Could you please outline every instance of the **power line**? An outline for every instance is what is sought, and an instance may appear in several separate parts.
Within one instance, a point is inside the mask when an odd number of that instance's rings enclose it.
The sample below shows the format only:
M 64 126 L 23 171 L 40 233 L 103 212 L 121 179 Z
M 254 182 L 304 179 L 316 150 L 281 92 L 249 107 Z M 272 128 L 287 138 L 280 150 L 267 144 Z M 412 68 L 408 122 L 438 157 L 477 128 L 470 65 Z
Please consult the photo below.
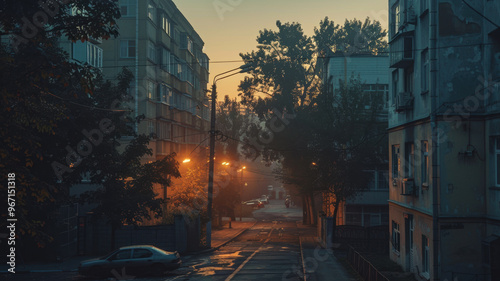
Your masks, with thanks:
M 500 26 L 487 17 L 483 14 L 470 5 L 469 3 L 464 0 L 461 1 L 465 4 L 471 9 L 485 19 L 492 24 L 498 28 L 500 28 Z

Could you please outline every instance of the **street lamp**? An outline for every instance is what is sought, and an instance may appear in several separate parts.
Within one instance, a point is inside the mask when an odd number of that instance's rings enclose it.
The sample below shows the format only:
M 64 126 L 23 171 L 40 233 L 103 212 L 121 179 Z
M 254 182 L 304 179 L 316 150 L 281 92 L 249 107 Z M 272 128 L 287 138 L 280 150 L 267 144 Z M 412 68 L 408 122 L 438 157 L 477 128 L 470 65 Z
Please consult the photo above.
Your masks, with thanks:
M 212 93 L 211 116 L 210 139 L 209 173 L 207 213 L 208 217 L 207 228 L 207 238 L 206 240 L 208 248 L 211 248 L 211 232 L 212 210 L 213 189 L 214 173 L 214 166 L 215 144 L 215 139 L 216 133 L 215 129 L 216 113 L 216 107 L 217 93 L 216 82 L 223 79 L 227 78 L 240 73 L 245 73 L 253 69 L 253 64 L 248 63 L 239 67 L 219 74 L 214 77 L 213 81 L 211 95 Z

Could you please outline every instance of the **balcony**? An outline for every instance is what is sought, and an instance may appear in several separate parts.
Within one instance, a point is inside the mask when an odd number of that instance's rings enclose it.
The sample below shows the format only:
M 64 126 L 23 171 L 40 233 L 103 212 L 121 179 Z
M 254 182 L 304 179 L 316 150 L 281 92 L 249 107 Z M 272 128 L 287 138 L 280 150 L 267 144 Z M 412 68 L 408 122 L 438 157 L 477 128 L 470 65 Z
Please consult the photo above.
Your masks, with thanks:
M 404 178 L 402 182 L 402 187 L 401 185 L 402 190 L 401 195 L 406 196 L 417 196 L 416 188 L 414 182 L 415 181 L 411 178 Z
M 413 31 L 410 32 L 402 33 L 390 42 L 390 68 L 406 68 L 412 66 L 414 62 L 415 52 L 414 44 L 415 45 L 414 41 L 415 36 Z

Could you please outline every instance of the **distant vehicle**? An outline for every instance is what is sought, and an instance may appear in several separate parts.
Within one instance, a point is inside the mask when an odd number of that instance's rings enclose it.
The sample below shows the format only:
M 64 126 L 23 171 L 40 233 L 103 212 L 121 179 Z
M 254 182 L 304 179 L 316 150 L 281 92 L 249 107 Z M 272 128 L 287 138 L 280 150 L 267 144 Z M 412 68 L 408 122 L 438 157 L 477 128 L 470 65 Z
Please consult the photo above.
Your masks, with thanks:
M 269 202 L 268 196 L 266 195 L 262 195 L 260 199 L 260 201 L 264 203 L 264 204 L 268 204 Z
M 107 255 L 100 258 L 82 261 L 78 267 L 79 274 L 87 276 L 112 276 L 115 270 L 120 275 L 124 273 L 132 276 L 144 274 L 160 275 L 164 274 L 166 270 L 173 270 L 179 268 L 182 263 L 178 252 L 168 252 L 150 245 L 135 245 L 120 248 Z
M 259 200 L 261 199 L 252 199 L 254 200 L 250 200 L 242 203 L 245 205 L 253 206 L 255 208 L 262 208 L 264 207 L 264 203 L 261 203 L 263 202 Z

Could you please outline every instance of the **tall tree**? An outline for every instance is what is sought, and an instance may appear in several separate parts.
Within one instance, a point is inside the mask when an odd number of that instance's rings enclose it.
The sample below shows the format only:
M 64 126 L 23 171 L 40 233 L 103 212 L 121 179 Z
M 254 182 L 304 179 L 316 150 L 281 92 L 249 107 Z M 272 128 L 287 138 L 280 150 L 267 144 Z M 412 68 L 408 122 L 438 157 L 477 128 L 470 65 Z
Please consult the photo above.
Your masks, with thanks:
M 247 133 L 247 156 L 256 157 L 262 155 L 266 161 L 279 161 L 283 167 L 282 180 L 295 186 L 295 191 L 304 199 L 304 223 L 314 223 L 316 218 L 313 197 L 315 193 L 325 190 L 340 193 L 341 176 L 334 177 L 334 173 L 341 173 L 340 169 L 332 167 L 331 162 L 336 163 L 338 168 L 345 168 L 349 166 L 341 162 L 342 156 L 354 169 L 361 173 L 362 160 L 351 155 L 345 159 L 346 152 L 344 146 L 355 144 L 357 135 L 350 138 L 342 130 L 349 131 L 355 129 L 350 122 L 363 115 L 359 104 L 353 106 L 355 102 L 362 102 L 340 95 L 335 108 L 326 106 L 334 100 L 323 100 L 332 95 L 321 79 L 322 65 L 318 60 L 333 51 L 376 54 L 386 46 L 385 33 L 379 22 L 366 19 L 364 23 L 356 20 L 346 20 L 345 26 L 337 26 L 326 17 L 316 29 L 313 37 L 306 36 L 299 23 L 276 23 L 277 31 L 263 29 L 257 38 L 257 51 L 239 55 L 247 62 L 253 62 L 256 68 L 250 72 L 251 76 L 240 83 L 242 102 L 254 109 L 260 118 L 260 123 L 251 125 Z M 354 94 L 359 100 L 363 96 L 354 88 L 359 87 L 358 83 L 349 88 L 341 89 L 343 93 Z M 337 149 L 326 153 L 323 147 L 333 147 Z M 331 111 L 336 112 L 331 116 L 323 116 Z M 331 186 L 340 187 L 337 191 L 332 190 Z M 337 152 L 344 150 L 343 154 Z

